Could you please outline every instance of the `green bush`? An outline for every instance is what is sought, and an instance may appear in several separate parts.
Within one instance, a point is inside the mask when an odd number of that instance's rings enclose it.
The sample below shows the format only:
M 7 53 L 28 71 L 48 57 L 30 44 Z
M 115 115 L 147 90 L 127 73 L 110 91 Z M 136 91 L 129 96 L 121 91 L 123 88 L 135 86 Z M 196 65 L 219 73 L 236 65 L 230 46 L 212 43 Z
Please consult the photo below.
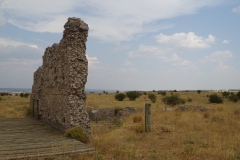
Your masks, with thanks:
M 148 94 L 148 98 L 150 99 L 152 103 L 155 103 L 157 99 L 156 95 L 154 94 Z
M 230 95 L 229 98 L 230 101 L 237 102 L 239 99 L 237 95 L 233 94 L 234 95 Z
M 179 104 L 185 104 L 185 100 L 180 98 L 179 97 L 177 94 L 171 94 L 173 95 L 167 96 L 162 98 L 162 102 L 168 105 L 169 105 L 173 106 Z
M 201 92 L 201 90 L 197 90 L 197 93 L 200 94 Z
M 1 92 L 0 95 L 3 96 L 9 96 L 10 94 L 6 92 Z
M 187 100 L 188 102 L 192 102 L 192 98 L 189 98 L 188 96 Z
M 119 101 L 123 101 L 126 97 L 126 95 L 122 93 L 119 93 L 115 95 L 115 99 Z
M 219 96 L 217 94 L 213 94 L 209 96 L 209 102 L 212 103 L 223 103 L 223 99 Z
M 160 95 L 165 96 L 167 94 L 166 91 L 158 91 L 158 94 L 162 94 Z
M 240 91 L 235 95 L 237 95 L 240 100 Z
M 24 97 L 24 93 L 21 92 L 19 95 L 20 97 Z
M 27 99 L 30 94 L 29 93 L 25 93 L 24 95 L 25 99 L 26 97 Z
M 80 141 L 84 143 L 85 143 L 89 142 L 89 138 L 87 134 L 83 132 L 82 128 L 79 126 L 71 128 L 67 130 L 66 129 L 65 135 L 66 137 L 70 137 Z
M 141 95 L 136 91 L 130 91 L 126 93 L 126 96 L 130 99 L 128 100 L 133 101 Z
M 222 91 L 222 96 L 226 98 L 228 98 L 230 94 L 230 92 L 228 92 L 224 91 L 223 93 Z

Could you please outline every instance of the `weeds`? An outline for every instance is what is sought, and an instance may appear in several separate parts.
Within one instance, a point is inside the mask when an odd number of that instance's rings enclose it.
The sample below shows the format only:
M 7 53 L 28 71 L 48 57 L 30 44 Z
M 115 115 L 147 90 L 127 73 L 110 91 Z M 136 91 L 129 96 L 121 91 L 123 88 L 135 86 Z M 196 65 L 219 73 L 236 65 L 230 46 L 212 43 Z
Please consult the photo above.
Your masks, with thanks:
M 145 128 L 143 124 L 141 125 L 139 125 L 135 127 L 135 132 L 138 133 L 143 133 L 145 130 Z
M 133 119 L 134 124 L 135 123 L 142 122 L 142 116 L 134 116 Z
M 89 142 L 89 138 L 87 134 L 83 132 L 83 130 L 79 125 L 78 127 L 74 127 L 67 130 L 66 129 L 65 135 L 66 137 L 70 137 L 80 141 L 84 143 L 85 143 Z

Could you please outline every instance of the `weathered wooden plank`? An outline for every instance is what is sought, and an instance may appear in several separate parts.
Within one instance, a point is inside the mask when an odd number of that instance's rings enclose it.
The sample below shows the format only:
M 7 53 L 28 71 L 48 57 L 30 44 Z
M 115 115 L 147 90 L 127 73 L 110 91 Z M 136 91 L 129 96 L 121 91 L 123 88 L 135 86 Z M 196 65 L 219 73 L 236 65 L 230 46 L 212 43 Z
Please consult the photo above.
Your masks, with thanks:
M 0 119 L 0 159 L 23 159 L 54 156 L 83 153 L 88 152 L 94 152 L 94 149 L 74 139 L 70 139 L 65 137 L 62 133 L 54 129 L 43 121 L 39 121 L 28 118 L 23 119 Z

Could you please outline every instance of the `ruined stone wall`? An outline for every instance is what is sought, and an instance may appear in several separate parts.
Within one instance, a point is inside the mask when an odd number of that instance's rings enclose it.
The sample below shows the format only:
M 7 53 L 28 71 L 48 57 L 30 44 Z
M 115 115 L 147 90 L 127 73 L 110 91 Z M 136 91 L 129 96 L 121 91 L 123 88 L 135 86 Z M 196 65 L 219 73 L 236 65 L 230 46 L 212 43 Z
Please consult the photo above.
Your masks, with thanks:
M 31 107 L 34 109 L 34 118 L 43 119 L 58 129 L 63 131 L 74 126 L 81 126 L 85 132 L 89 133 L 91 132 L 89 122 L 88 114 L 85 106 L 86 100 L 86 96 L 84 91 L 88 73 L 88 62 L 86 58 L 86 44 L 88 33 L 88 24 L 77 18 L 69 18 L 64 27 L 65 28 L 63 37 L 59 44 L 54 44 L 50 47 L 46 48 L 43 58 L 43 64 L 34 74 L 34 83 L 32 87 Z

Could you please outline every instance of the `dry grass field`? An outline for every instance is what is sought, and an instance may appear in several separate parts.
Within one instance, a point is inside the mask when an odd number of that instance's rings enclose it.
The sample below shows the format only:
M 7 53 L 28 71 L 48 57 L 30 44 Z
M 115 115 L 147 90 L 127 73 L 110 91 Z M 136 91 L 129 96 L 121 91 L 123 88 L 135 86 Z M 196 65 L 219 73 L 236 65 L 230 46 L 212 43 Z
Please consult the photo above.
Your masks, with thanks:
M 157 95 L 157 102 L 152 104 L 151 132 L 147 132 L 139 133 L 144 125 L 144 109 L 145 103 L 151 103 L 146 94 L 142 95 L 134 101 L 130 101 L 126 99 L 123 101 L 117 101 L 114 99 L 115 93 L 103 94 L 92 93 L 87 95 L 87 107 L 98 108 L 104 108 L 133 106 L 137 108 L 138 112 L 134 115 L 122 119 L 118 119 L 94 122 L 91 122 L 92 132 L 92 138 L 89 145 L 96 149 L 96 154 L 80 155 L 73 156 L 72 158 L 77 160 L 80 159 L 87 160 L 93 159 L 102 160 L 114 159 L 118 160 L 127 159 L 145 160 L 152 159 L 186 160 L 184 159 L 201 160 L 223 160 L 240 159 L 240 115 L 233 114 L 235 110 L 240 109 L 240 101 L 235 103 L 225 99 L 222 104 L 209 104 L 207 95 L 213 94 L 209 92 L 203 92 L 199 94 L 196 92 L 177 92 L 181 98 L 187 99 L 188 97 L 192 98 L 192 102 L 186 102 L 186 104 L 191 104 L 211 108 L 206 112 L 194 111 L 178 112 L 174 111 L 177 107 L 173 107 L 171 112 L 163 112 L 164 108 L 170 106 L 165 106 L 161 101 L 163 96 L 156 93 L 158 92 L 151 92 Z M 22 98 L 14 96 L 6 97 L 5 95 L 4 100 L 0 101 L 0 118 L 26 117 L 29 104 L 29 98 Z M 143 121 L 135 123 L 133 121 L 133 116 L 141 116 Z M 168 91 L 167 95 L 171 95 Z

